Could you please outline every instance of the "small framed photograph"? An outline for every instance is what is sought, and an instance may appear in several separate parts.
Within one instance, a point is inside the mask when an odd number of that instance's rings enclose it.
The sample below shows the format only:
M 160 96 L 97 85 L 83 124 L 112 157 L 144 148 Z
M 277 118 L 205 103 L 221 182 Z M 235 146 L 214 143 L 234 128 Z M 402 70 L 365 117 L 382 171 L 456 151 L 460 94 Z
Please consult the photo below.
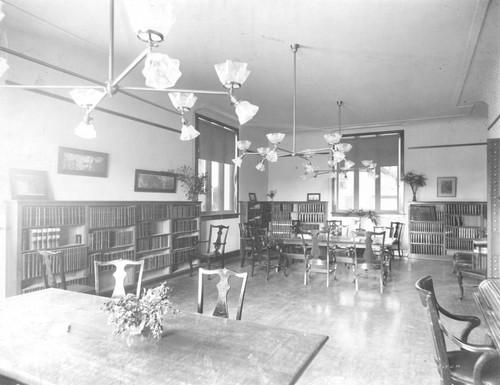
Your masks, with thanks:
M 249 193 L 249 201 L 257 201 L 256 193 Z
M 64 174 L 99 177 L 107 177 L 108 167 L 108 154 L 104 153 L 71 148 L 63 147 L 59 147 L 58 170 L 58 174 Z
M 134 191 L 139 192 L 148 192 L 171 193 L 176 193 L 177 176 L 175 173 L 143 170 L 135 169 L 135 186 Z
M 455 177 L 438 177 L 437 180 L 437 196 L 440 197 L 456 197 L 457 182 L 457 178 Z
M 308 193 L 307 196 L 307 201 L 320 201 L 321 199 L 321 194 L 319 193 Z
M 12 199 L 16 200 L 27 199 L 48 199 L 48 192 L 47 175 L 46 171 L 32 170 L 10 169 L 10 182 Z

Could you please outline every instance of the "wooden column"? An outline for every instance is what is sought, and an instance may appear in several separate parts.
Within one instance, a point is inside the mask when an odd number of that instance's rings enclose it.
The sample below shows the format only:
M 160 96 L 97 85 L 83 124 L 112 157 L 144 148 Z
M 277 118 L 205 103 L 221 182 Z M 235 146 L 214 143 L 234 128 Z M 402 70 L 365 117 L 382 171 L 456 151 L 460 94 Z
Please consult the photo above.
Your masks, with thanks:
M 487 227 L 488 251 L 487 278 L 500 278 L 500 138 L 491 138 L 492 134 L 491 130 L 487 142 L 487 164 L 488 170 L 487 174 L 488 198 L 488 223 Z

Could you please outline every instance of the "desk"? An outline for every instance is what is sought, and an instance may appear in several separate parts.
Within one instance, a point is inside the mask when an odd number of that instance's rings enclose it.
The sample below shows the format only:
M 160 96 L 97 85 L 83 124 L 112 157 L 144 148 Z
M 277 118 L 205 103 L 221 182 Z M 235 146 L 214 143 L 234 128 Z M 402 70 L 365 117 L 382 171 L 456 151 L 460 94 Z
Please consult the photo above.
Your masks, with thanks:
M 143 340 L 139 337 L 129 344 L 126 337 L 112 335 L 113 326 L 106 324 L 107 314 L 100 309 L 107 298 L 55 289 L 50 289 L 7 298 L 0 312 L 0 374 L 28 384 L 59 385 L 194 384 L 292 384 L 297 380 L 325 343 L 328 337 L 250 323 L 191 313 L 184 313 L 165 320 L 164 337 L 160 340 Z
M 500 355 L 500 279 L 492 279 L 487 279 L 479 284 L 477 293 L 474 293 L 474 297 L 486 321 L 490 332 L 489 334 L 495 345 Z

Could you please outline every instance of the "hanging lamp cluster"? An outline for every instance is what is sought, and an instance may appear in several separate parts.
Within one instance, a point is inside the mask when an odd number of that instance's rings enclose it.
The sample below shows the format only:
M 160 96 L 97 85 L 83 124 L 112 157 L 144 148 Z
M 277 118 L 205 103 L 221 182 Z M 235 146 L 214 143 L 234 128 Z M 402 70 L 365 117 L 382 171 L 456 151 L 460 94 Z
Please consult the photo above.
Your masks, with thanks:
M 260 108 L 246 101 L 238 100 L 234 95 L 234 90 L 239 89 L 247 79 L 250 73 L 247 67 L 247 63 L 228 60 L 214 66 L 220 81 L 225 89 L 224 91 L 216 91 L 172 89 L 182 74 L 180 70 L 180 61 L 162 53 L 154 52 L 154 48 L 158 47 L 170 30 L 176 19 L 171 4 L 161 0 L 123 0 L 131 26 L 137 37 L 147 45 L 146 49 L 138 55 L 126 69 L 115 78 L 114 73 L 114 0 L 109 0 L 110 8 L 109 14 L 110 21 L 108 79 L 103 86 L 77 86 L 69 93 L 76 104 L 84 110 L 83 122 L 79 124 L 75 130 L 75 134 L 88 139 L 96 137 L 96 131 L 92 123 L 91 113 L 106 96 L 112 96 L 121 90 L 144 91 L 167 91 L 174 107 L 180 114 L 182 126 L 180 140 L 190 140 L 196 138 L 199 134 L 183 115 L 193 107 L 197 99 L 196 94 L 224 95 L 229 97 L 230 102 L 234 107 L 240 124 L 244 124 L 254 117 Z M 142 72 L 147 87 L 123 87 L 118 84 L 144 59 L 145 64 Z M 7 60 L 0 58 L 0 77 L 8 70 Z M 45 86 L 41 87 L 33 85 L 19 87 L 28 89 L 47 88 L 68 88 L 68 86 Z M 0 0 L 0 21 L 5 16 L 1 9 Z M 15 87 L 19 86 L 1 85 L 2 88 Z

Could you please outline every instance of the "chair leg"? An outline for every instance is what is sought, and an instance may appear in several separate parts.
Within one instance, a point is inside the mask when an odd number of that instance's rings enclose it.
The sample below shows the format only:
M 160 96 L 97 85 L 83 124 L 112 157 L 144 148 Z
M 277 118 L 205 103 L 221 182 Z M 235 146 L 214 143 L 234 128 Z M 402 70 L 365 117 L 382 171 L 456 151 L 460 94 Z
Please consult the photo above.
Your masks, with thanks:
M 190 267 L 190 276 L 192 276 L 193 270 L 193 256 L 191 253 L 188 257 L 188 259 Z
M 256 258 L 256 253 L 253 253 L 252 256 L 252 262 L 251 277 L 255 276 L 254 275 L 254 273 Z
M 459 269 L 457 277 L 458 281 L 459 288 L 460 292 L 459 301 L 462 301 L 464 295 L 463 282 L 463 275 Z

